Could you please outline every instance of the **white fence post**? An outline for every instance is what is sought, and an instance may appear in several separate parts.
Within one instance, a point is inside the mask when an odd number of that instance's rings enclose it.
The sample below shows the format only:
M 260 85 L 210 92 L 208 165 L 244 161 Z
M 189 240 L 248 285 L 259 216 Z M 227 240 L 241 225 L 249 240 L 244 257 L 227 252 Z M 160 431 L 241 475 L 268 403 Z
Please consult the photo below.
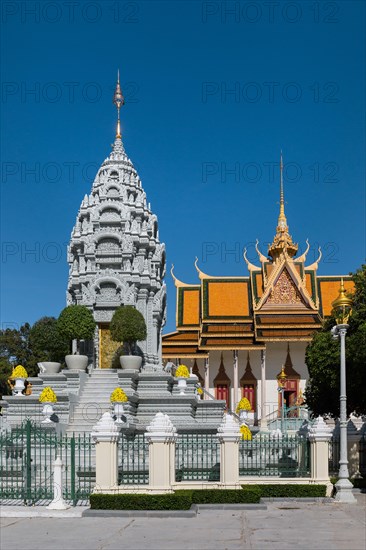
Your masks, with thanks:
M 362 433 L 363 421 L 361 417 L 356 417 L 351 412 L 347 426 L 348 458 L 349 463 L 348 465 L 349 473 L 351 478 L 355 478 L 362 477 L 360 473 L 360 452 L 359 450 Z
M 220 481 L 227 488 L 236 488 L 240 487 L 239 478 L 239 443 L 241 436 L 241 434 L 238 423 L 233 416 L 225 413 L 222 424 L 218 427 L 218 436 L 220 443 Z
M 119 430 L 112 418 L 110 412 L 105 412 L 99 421 L 93 428 L 92 437 L 96 445 L 96 483 L 95 492 L 107 492 L 111 489 L 118 487 L 118 444 Z
M 54 496 L 53 500 L 47 507 L 48 509 L 59 510 L 65 510 L 71 507 L 63 500 L 63 483 L 62 476 L 63 462 L 58 456 L 53 463 L 54 470 L 53 473 L 53 492 Z
M 311 444 L 311 478 L 318 483 L 330 484 L 329 475 L 329 443 L 332 437 L 330 428 L 326 424 L 321 416 L 319 416 L 310 428 L 308 436 Z
M 177 438 L 176 429 L 170 420 L 168 415 L 158 412 L 153 419 L 147 429 L 146 437 L 149 444 L 149 486 L 153 491 L 172 492 L 172 485 L 175 479 L 175 442 Z

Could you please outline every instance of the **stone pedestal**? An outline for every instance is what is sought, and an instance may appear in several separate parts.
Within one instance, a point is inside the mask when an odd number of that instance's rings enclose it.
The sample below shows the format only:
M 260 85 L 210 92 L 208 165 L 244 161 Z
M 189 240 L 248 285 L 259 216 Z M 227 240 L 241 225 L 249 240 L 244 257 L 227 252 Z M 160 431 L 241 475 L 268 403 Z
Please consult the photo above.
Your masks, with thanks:
M 119 430 L 109 412 L 105 412 L 97 424 L 93 428 L 92 436 L 96 447 L 96 483 L 95 492 L 108 492 L 118 486 L 118 442 Z
M 309 430 L 309 435 L 308 435 L 311 445 L 311 480 L 318 483 L 330 484 L 329 475 L 329 443 L 331 439 L 331 429 L 327 426 L 322 417 L 319 416 Z
M 148 427 L 146 436 L 149 443 L 149 486 L 151 490 L 158 492 L 173 492 L 171 487 L 175 480 L 175 444 L 177 437 L 177 433 L 175 428 L 167 415 L 160 412 L 158 412 Z
M 240 488 L 239 477 L 239 443 L 241 435 L 238 422 L 236 420 L 231 414 L 224 414 L 223 421 L 218 430 L 218 436 L 220 443 L 220 482 L 225 485 L 225 488 Z

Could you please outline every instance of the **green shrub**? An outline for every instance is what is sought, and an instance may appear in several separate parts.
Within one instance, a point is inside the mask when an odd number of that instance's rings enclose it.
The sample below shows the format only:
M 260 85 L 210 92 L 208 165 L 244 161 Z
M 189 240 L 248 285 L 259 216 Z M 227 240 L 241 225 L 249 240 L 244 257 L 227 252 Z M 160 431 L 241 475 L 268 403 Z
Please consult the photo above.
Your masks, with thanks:
M 190 509 L 192 503 L 190 491 L 187 491 L 187 494 L 165 494 L 161 495 L 139 494 L 90 494 L 90 508 L 96 510 L 182 510 L 186 510 Z
M 254 485 L 260 492 L 260 496 L 263 498 L 287 498 L 326 497 L 326 485 L 291 484 L 281 485 L 282 484 L 266 485 L 262 484 L 260 485 Z M 243 488 L 247 488 L 247 486 L 243 486 Z
M 84 339 L 92 339 L 93 337 L 96 324 L 94 320 L 92 312 L 85 306 L 81 305 L 70 305 L 65 308 L 61 312 L 57 322 L 57 329 L 62 336 L 70 341 L 75 339 L 78 341 Z
M 142 341 L 146 340 L 147 332 L 145 320 L 142 314 L 137 309 L 130 305 L 126 305 L 116 309 L 113 315 L 110 325 L 110 331 L 113 341 L 122 342 L 130 355 L 132 353 L 137 341 Z
M 260 490 L 256 487 L 246 487 L 238 490 L 224 489 L 219 490 L 215 489 L 193 490 L 192 494 L 192 502 L 196 504 L 215 504 L 258 503 L 260 499 Z
M 61 335 L 58 329 L 58 321 L 53 317 L 43 317 L 34 323 L 29 333 L 29 344 L 33 352 L 39 359 L 39 361 L 63 361 L 64 356 L 68 353 L 68 342 L 66 338 Z

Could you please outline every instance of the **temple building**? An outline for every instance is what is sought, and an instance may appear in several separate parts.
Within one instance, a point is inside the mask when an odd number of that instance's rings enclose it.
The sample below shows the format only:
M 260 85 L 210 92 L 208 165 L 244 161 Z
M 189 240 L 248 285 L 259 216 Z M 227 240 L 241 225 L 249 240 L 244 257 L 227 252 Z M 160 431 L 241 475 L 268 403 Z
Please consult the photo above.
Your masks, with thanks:
M 121 138 L 120 110 L 124 101 L 118 78 L 114 99 L 118 114 L 115 140 L 110 154 L 103 163 L 97 173 L 89 195 L 85 195 L 77 215 L 68 250 L 69 276 L 67 292 L 67 304 L 83 304 L 92 310 L 97 326 L 94 343 L 86 350 L 97 368 L 110 368 L 118 343 L 111 341 L 109 324 L 116 308 L 127 304 L 135 306 L 144 316 L 148 334 L 146 342 L 140 343 L 145 367 L 161 365 L 161 329 L 165 319 L 166 289 L 163 279 L 165 272 L 165 245 L 160 243 L 157 217 L 152 212 L 138 175 L 131 161 L 127 156 Z
M 286 377 L 284 397 L 287 408 L 300 404 L 308 377 L 304 351 L 314 332 L 321 328 L 323 319 L 331 313 L 331 302 L 337 297 L 342 278 L 347 291 L 353 289 L 353 283 L 349 276 L 321 276 L 316 273 L 322 252 L 314 263 L 306 265 L 309 242 L 305 252 L 297 257 L 298 245 L 293 242 L 286 219 L 283 183 L 283 165 L 281 154 L 280 171 L 280 209 L 275 236 L 268 249 L 268 258 L 259 251 L 257 240 L 258 265 L 251 264 L 244 250 L 244 258 L 250 275 L 235 277 L 223 277 L 211 276 L 201 271 L 196 260 L 195 264 L 199 280 L 197 284 L 182 283 L 172 272 L 176 288 L 176 332 L 163 335 L 163 358 L 167 361 L 186 364 L 199 378 L 204 389 L 217 399 L 225 399 L 229 408 L 234 409 L 241 397 L 247 397 L 251 403 L 254 419 L 264 427 L 280 409 L 281 394 L 278 390 L 278 378 L 283 366 Z

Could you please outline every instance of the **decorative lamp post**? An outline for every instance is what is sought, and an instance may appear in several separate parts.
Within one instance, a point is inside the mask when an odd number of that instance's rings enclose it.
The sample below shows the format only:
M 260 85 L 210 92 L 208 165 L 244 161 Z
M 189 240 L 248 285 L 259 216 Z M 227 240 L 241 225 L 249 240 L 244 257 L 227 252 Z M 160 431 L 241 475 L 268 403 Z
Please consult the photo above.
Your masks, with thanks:
M 346 294 L 343 279 L 341 279 L 341 285 L 337 299 L 332 302 L 333 313 L 337 323 L 331 330 L 334 339 L 340 339 L 341 348 L 340 351 L 340 442 L 339 479 L 335 486 L 337 492 L 334 500 L 341 502 L 350 503 L 357 502 L 352 493 L 352 485 L 349 479 L 347 448 L 347 411 L 346 380 L 345 336 L 349 325 L 347 324 L 352 311 L 352 300 Z
M 277 376 L 278 384 L 278 390 L 281 394 L 281 432 L 284 433 L 284 393 L 287 376 L 285 373 L 284 369 L 285 369 L 284 365 L 282 365 L 282 369 L 280 374 Z

